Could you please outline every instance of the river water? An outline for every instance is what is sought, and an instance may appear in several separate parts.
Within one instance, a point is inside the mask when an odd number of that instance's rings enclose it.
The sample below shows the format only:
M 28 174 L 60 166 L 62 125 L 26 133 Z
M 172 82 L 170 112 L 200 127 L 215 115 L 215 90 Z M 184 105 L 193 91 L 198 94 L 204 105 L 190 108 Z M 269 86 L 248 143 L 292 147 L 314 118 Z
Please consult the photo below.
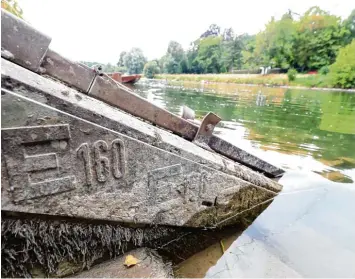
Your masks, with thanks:
M 283 186 L 283 190 L 268 208 L 241 234 L 225 240 L 227 250 L 223 254 L 218 244 L 200 253 L 179 266 L 178 275 L 184 277 L 340 277 L 355 277 L 355 99 L 355 93 L 246 86 L 225 84 L 181 82 L 143 81 L 135 85 L 135 90 L 138 94 L 180 116 L 184 104 L 196 111 L 196 118 L 201 119 L 207 113 L 211 111 L 219 115 L 223 120 L 215 130 L 221 137 L 269 162 L 286 170 L 285 174 L 279 181 Z

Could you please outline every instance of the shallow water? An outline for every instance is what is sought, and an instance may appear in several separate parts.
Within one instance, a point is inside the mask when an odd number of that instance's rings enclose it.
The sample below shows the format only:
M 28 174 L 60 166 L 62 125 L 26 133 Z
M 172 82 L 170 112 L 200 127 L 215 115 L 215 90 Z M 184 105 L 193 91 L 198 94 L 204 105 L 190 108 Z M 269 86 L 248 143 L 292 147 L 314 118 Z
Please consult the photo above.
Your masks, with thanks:
M 355 94 L 353 93 L 242 86 L 233 84 L 213 84 L 182 82 L 169 84 L 159 81 L 143 81 L 135 86 L 135 91 L 152 102 L 180 115 L 184 104 L 196 111 L 196 118 L 202 118 L 207 112 L 213 111 L 224 119 L 215 130 L 221 137 L 275 165 L 282 167 L 286 172 L 280 181 L 284 188 L 279 196 L 231 246 L 213 267 L 216 261 L 201 261 L 207 252 L 194 259 L 197 266 L 202 264 L 199 272 L 194 275 L 191 269 L 179 275 L 201 277 L 201 271 L 213 266 L 207 272 L 206 277 L 256 277 L 303 276 L 310 277 L 355 276 L 355 176 Z M 191 266 L 191 259 L 185 264 Z

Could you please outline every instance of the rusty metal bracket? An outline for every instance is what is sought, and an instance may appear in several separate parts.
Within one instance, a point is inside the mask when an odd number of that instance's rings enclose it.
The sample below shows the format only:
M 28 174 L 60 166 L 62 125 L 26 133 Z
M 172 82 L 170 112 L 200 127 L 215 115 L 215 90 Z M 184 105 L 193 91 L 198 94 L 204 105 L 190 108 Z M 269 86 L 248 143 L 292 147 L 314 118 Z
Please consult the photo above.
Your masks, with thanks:
M 204 148 L 211 150 L 209 146 L 209 142 L 212 135 L 215 127 L 221 120 L 221 118 L 217 115 L 211 112 L 209 112 L 203 119 L 203 120 L 197 132 L 193 141 L 196 144 Z

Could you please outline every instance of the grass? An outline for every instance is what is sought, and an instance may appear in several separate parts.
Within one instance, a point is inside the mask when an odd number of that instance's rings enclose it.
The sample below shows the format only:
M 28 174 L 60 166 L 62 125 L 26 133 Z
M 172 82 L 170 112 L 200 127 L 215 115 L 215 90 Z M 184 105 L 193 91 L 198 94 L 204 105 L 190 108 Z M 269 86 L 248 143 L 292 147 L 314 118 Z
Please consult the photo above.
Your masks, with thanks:
M 272 86 L 300 86 L 312 88 L 313 87 L 328 88 L 332 88 L 329 79 L 326 75 L 314 74 L 311 75 L 307 74 L 298 74 L 295 80 L 290 82 L 288 79 L 286 74 L 274 74 L 263 76 L 261 75 L 251 74 L 187 74 L 161 74 L 154 77 L 157 79 L 165 79 L 175 81 L 193 81 L 198 82 L 203 81 L 227 83 L 246 84 L 250 84 Z
M 329 77 L 325 75 L 317 74 L 317 75 L 297 76 L 295 80 L 295 81 L 290 82 L 290 85 L 295 86 L 315 87 L 324 88 L 332 88 L 334 87 L 330 84 Z

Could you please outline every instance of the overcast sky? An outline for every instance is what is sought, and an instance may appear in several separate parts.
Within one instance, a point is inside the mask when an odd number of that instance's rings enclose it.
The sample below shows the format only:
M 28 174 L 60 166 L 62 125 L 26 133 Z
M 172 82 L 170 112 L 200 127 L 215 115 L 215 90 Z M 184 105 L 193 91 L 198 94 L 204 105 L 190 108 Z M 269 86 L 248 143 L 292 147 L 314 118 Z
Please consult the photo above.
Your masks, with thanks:
M 298 13 L 302 13 L 312 6 L 317 5 L 324 9 L 344 18 L 348 16 L 355 5 L 353 0 L 258 0 L 213 0 L 181 0 L 177 1 L 137 0 L 132 1 L 106 0 L 18 0 L 20 6 L 23 10 L 24 18 L 36 28 L 52 37 L 51 48 L 73 60 L 79 60 L 94 61 L 104 63 L 114 63 L 118 61 L 120 52 L 135 47 L 141 48 L 148 59 L 160 58 L 165 52 L 170 40 L 176 40 L 186 49 L 190 42 L 194 40 L 206 30 L 210 24 L 215 23 L 223 28 L 232 27 L 236 34 L 247 32 L 252 34 L 260 31 L 273 15 L 278 18 L 289 9 Z

